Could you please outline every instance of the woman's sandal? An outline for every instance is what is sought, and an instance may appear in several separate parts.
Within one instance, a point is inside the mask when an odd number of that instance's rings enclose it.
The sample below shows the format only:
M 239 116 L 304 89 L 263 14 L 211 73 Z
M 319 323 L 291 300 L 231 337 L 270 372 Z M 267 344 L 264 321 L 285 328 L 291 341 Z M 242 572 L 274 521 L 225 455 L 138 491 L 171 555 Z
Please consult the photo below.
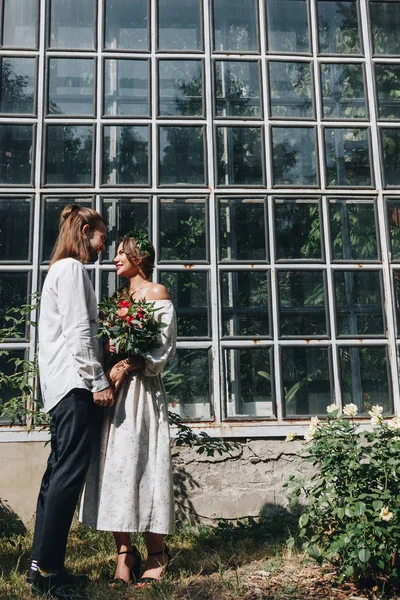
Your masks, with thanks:
M 141 563 L 141 556 L 137 548 L 133 545 L 132 550 L 122 551 L 118 552 L 118 556 L 123 554 L 135 556 L 135 563 L 130 570 L 130 574 L 133 581 L 126 582 L 123 578 L 114 578 L 110 581 L 110 585 L 117 586 L 126 586 L 136 582 L 140 579 Z
M 159 564 L 160 567 L 164 567 L 159 578 L 149 577 L 140 577 L 136 582 L 137 587 L 147 587 L 159 582 L 164 575 L 171 560 L 171 555 L 169 549 L 165 543 L 164 551 L 163 549 L 161 552 L 149 553 L 147 555 L 153 557 L 158 556 L 162 556 L 166 555 L 168 559 L 167 563 L 164 565 Z

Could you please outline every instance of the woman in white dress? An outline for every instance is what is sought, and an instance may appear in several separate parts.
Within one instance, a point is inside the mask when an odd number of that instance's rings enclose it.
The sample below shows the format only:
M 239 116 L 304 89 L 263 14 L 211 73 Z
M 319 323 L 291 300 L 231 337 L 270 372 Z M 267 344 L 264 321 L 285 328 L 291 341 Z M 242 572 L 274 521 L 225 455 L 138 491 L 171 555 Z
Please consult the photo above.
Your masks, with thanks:
M 173 533 L 175 526 L 169 427 L 166 397 L 160 374 L 166 362 L 174 355 L 176 342 L 176 321 L 175 312 L 165 287 L 149 280 L 154 267 L 154 247 L 142 236 L 131 237 L 125 236 L 119 245 L 114 262 L 119 276 L 128 279 L 127 294 L 134 300 L 144 299 L 155 302 L 156 318 L 167 325 L 161 330 L 161 343 L 149 351 L 144 358 L 134 357 L 117 363 L 110 371 L 108 375 L 116 393 L 114 406 L 108 410 L 103 423 L 98 447 L 94 447 L 81 505 L 80 518 L 83 524 L 105 531 L 112 531 L 116 542 L 118 556 L 114 580 L 128 583 L 138 578 L 140 573 L 140 554 L 132 544 L 130 532 L 139 532 L 144 534 L 148 554 L 143 576 L 137 582 L 138 586 L 148 585 L 160 579 L 169 559 L 169 553 L 162 536 Z

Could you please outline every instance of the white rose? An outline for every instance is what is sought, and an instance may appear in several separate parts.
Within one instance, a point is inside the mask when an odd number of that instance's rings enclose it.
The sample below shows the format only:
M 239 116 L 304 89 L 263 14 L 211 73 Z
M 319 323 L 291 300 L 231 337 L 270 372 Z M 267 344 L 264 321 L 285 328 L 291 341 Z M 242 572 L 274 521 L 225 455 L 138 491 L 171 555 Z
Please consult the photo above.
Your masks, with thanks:
M 389 511 L 389 507 L 382 507 L 382 508 L 379 515 L 381 519 L 388 522 L 392 520 L 393 518 L 393 513 Z
M 400 429 L 400 420 L 398 416 L 395 416 L 394 418 L 389 421 L 388 421 L 387 425 L 390 430 L 395 431 L 399 429 Z
M 352 403 L 351 403 L 344 406 L 343 411 L 344 414 L 351 417 L 355 417 L 357 415 L 358 411 L 358 409 L 356 405 Z
M 332 413 L 338 410 L 339 408 L 336 404 L 332 404 L 328 406 L 327 407 L 326 409 L 327 413 Z
M 383 407 L 379 406 L 380 405 L 376 405 L 372 407 L 373 408 L 369 411 L 369 415 L 372 417 L 376 416 L 378 417 L 382 415 L 383 411 Z
M 370 419 L 371 424 L 374 425 L 380 425 L 382 421 L 382 420 L 379 416 L 375 415 Z
M 297 437 L 297 433 L 294 431 L 289 431 L 285 439 L 286 442 L 290 442 L 292 441 Z

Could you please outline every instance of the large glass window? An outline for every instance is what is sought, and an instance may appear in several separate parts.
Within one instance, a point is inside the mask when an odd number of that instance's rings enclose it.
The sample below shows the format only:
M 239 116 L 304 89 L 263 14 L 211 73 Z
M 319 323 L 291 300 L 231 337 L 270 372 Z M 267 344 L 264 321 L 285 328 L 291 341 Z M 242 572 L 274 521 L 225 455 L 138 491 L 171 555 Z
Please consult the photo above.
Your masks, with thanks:
M 146 230 L 155 248 L 154 281 L 166 285 L 178 316 L 178 351 L 163 373 L 171 409 L 187 420 L 210 422 L 227 435 L 241 435 L 240 420 L 256 435 L 282 434 L 280 425 L 324 413 L 328 403 L 354 402 L 364 417 L 376 402 L 400 414 L 400 382 L 390 375 L 400 370 L 400 2 L 396 0 L 35 0 L 0 0 L 0 298 L 3 308 L 22 303 L 42 287 L 58 231 L 60 211 L 68 202 L 98 209 L 107 222 L 107 242 L 98 262 L 87 267 L 99 298 L 112 293 L 126 282 L 117 276 L 113 260 L 121 236 L 132 229 Z M 35 331 L 29 326 L 17 350 L 33 359 Z

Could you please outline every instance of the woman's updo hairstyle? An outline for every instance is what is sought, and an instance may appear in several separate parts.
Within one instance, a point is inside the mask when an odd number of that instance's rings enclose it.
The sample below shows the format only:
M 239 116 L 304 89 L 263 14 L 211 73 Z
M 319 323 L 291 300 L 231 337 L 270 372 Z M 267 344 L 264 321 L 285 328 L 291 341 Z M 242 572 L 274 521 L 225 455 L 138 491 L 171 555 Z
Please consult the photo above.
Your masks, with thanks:
M 150 279 L 154 270 L 155 254 L 155 249 L 149 240 L 146 231 L 137 231 L 135 230 L 126 234 L 121 238 L 120 243 L 122 243 L 122 249 L 129 261 L 133 264 L 138 264 L 143 272 L 146 278 Z
M 102 227 L 106 227 L 106 223 L 102 216 L 95 210 L 75 204 L 70 204 L 65 206 L 61 213 L 59 223 L 59 234 L 52 252 L 51 257 L 50 266 L 57 261 L 66 258 L 74 258 L 84 263 L 89 261 L 90 256 L 88 242 L 87 238 L 83 235 L 82 230 L 85 225 L 89 225 L 91 231 Z

